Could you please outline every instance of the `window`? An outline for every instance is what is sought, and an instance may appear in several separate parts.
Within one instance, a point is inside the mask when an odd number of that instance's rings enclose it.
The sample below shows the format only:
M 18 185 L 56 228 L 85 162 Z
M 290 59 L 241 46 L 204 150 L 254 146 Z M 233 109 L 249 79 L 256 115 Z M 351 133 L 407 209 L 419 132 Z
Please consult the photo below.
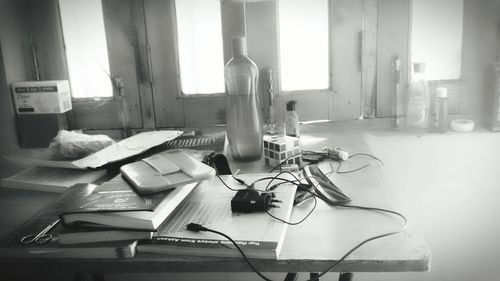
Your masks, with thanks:
M 463 0 L 413 0 L 412 36 L 411 40 L 412 58 L 413 62 L 426 62 L 426 75 L 429 80 L 454 79 L 460 78 L 461 74 L 461 57 L 463 22 Z
M 112 84 L 108 73 L 110 73 L 104 24 L 102 10 L 101 0 L 59 0 L 61 18 L 70 83 L 71 85 L 72 97 L 76 99 L 87 98 L 99 98 L 112 97 L 113 93 Z
M 279 42 L 281 85 L 282 91 L 292 91 L 318 89 L 328 89 L 330 84 L 329 81 L 329 37 L 328 0 L 287 0 L 279 2 L 278 14 L 279 20 Z
M 221 5 L 220 0 L 176 0 L 175 4 L 177 27 L 178 50 L 181 86 L 182 92 L 187 95 L 198 94 L 205 94 L 222 93 L 225 91 L 224 80 L 224 67 L 221 16 Z

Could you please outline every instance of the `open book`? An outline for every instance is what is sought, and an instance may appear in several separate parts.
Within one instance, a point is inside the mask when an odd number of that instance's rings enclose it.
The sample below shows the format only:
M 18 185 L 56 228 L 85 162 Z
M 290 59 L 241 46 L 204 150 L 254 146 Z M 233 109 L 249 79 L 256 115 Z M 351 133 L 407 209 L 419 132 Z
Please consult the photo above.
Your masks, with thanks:
M 231 242 L 216 234 L 205 232 L 193 232 L 186 230 L 186 225 L 191 222 L 201 224 L 206 227 L 225 233 L 238 243 L 248 257 L 254 258 L 277 259 L 285 236 L 288 225 L 273 218 L 264 212 L 247 214 L 231 213 L 231 200 L 235 192 L 226 188 L 218 178 L 213 178 L 207 181 L 201 182 L 197 188 L 160 227 L 153 237 L 152 241 L 138 245 L 137 250 L 141 252 L 180 255 L 190 255 L 224 257 L 241 257 L 239 253 Z M 296 187 L 290 184 L 283 184 L 274 190 L 276 198 L 283 201 L 278 208 L 272 208 L 269 212 L 274 216 L 289 222 L 291 214 Z M 250 183 L 269 174 L 249 174 L 237 176 L 246 182 Z M 237 189 L 246 188 L 230 176 L 221 176 L 226 183 L 233 188 Z M 265 180 L 256 184 L 256 189 L 263 189 L 269 181 Z

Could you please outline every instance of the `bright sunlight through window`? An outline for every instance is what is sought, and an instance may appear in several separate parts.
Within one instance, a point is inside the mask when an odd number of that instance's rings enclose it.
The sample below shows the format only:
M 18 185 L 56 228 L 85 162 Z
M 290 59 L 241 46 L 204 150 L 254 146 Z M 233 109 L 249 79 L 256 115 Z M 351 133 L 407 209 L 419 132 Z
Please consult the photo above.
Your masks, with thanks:
M 413 0 L 412 36 L 411 45 L 413 62 L 426 62 L 426 75 L 428 80 L 459 79 L 461 75 L 462 53 L 463 13 L 464 0 Z
M 290 91 L 320 89 L 325 89 L 329 88 L 329 55 L 328 0 L 286 0 L 284 1 L 279 1 L 279 25 L 281 88 L 284 91 Z
M 62 25 L 71 89 L 73 98 L 95 98 L 112 97 L 113 91 L 109 73 L 110 73 L 106 39 L 105 33 L 101 0 L 59 0 Z
M 181 87 L 182 92 L 187 95 L 194 94 L 201 94 L 224 93 L 225 89 L 224 82 L 224 67 L 221 16 L 221 5 L 220 0 L 175 0 L 176 9 L 178 48 Z

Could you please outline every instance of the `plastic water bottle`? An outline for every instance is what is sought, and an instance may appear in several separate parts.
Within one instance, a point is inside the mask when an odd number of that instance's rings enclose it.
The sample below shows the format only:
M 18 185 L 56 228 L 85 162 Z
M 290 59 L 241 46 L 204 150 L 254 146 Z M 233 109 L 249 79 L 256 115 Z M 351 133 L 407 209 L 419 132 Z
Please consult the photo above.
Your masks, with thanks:
M 262 120 L 259 102 L 257 94 L 258 69 L 254 62 L 247 57 L 246 41 L 244 37 L 233 37 L 232 44 L 233 56 L 226 65 L 224 72 L 227 96 L 226 118 L 227 118 L 226 128 L 230 151 L 234 160 L 245 161 L 249 161 L 261 158 L 263 147 L 263 131 Z

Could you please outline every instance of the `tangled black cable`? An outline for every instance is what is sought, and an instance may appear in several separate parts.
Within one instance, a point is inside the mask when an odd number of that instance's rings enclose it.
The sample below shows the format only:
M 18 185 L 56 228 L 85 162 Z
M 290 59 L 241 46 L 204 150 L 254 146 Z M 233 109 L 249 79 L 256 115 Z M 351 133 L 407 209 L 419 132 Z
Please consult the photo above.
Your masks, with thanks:
M 268 173 L 271 173 L 288 162 L 287 161 L 300 155 L 303 156 L 303 159 L 309 159 L 306 161 L 312 161 L 314 164 L 325 160 L 326 159 L 336 162 L 340 165 L 335 170 L 332 165 L 332 171 L 326 173 L 324 174 L 329 175 L 334 172 L 338 174 L 344 174 L 353 173 L 361 170 L 366 168 L 372 164 L 367 164 L 355 169 L 346 171 L 340 171 L 342 165 L 342 161 L 346 161 L 333 156 L 327 152 L 321 151 L 313 151 L 305 150 L 297 155 L 287 158 L 277 165 L 272 168 Z M 367 153 L 357 153 L 349 156 L 348 159 L 359 156 L 366 156 L 376 160 L 383 166 L 384 164 L 382 160 L 375 156 Z M 301 169 L 305 166 L 309 165 L 307 164 L 299 168 Z
M 335 173 L 340 174 L 347 174 L 356 172 L 366 168 L 372 165 L 371 163 L 363 165 L 363 166 L 353 169 L 354 170 L 340 171 L 340 170 L 343 164 L 343 161 L 339 159 L 329 159 L 332 161 L 329 163 L 335 162 L 339 164 L 336 169 L 335 169 L 332 164 L 332 170 L 329 172 L 325 173 L 325 175 L 329 175 L 335 172 Z M 361 156 L 366 156 L 376 160 L 383 166 L 384 164 L 382 160 L 375 156 L 370 154 L 364 153 L 355 153 L 357 154 L 350 155 L 348 158 L 350 159 L 354 157 Z
M 402 214 L 398 212 L 381 208 L 360 206 L 353 205 L 339 204 L 334 205 L 340 207 L 358 209 L 372 211 L 376 211 L 389 213 L 395 215 L 399 217 L 403 220 L 404 224 L 399 230 L 386 233 L 374 236 L 364 240 L 353 247 L 348 251 L 337 261 L 320 273 L 314 280 L 328 273 L 339 264 L 344 261 L 347 257 L 359 248 L 367 243 L 381 238 L 391 236 L 403 232 L 407 228 L 408 224 L 406 217 Z M 206 228 L 198 224 L 191 223 L 186 227 L 192 231 L 206 231 L 215 233 L 224 237 L 228 239 L 236 248 L 253 271 L 257 274 L 263 279 L 267 281 L 273 281 L 264 275 L 252 264 L 243 251 L 232 238 L 228 236 L 228 235 L 218 231 Z M 310 279 L 306 281 L 314 281 Z
M 281 183 L 289 183 L 294 185 L 298 188 L 302 188 L 300 181 L 293 173 L 287 172 L 279 172 L 276 176 L 270 177 L 266 177 L 260 178 L 249 184 L 246 183 L 242 180 L 233 176 L 233 178 L 239 182 L 239 183 L 248 187 L 254 187 L 257 182 L 266 180 L 270 180 L 266 186 L 264 190 L 255 189 L 259 191 L 264 192 L 268 191 L 273 181 L 278 180 L 283 182 Z M 314 204 L 310 211 L 306 214 L 303 218 L 296 222 L 289 222 L 283 219 L 277 217 L 270 213 L 267 209 L 266 212 L 272 218 L 289 225 L 297 225 L 301 223 L 307 219 L 314 211 L 317 205 L 316 194 L 307 189 L 303 189 L 314 196 Z M 230 187 L 220 176 L 221 175 L 216 174 L 220 181 L 230 190 L 235 191 L 246 190 L 244 189 L 235 189 Z M 289 174 L 296 179 L 294 180 L 296 181 L 280 177 L 283 174 Z
M 381 208 L 352 205 L 341 203 L 337 204 L 333 204 L 333 206 L 338 207 L 364 210 L 369 211 L 383 212 L 398 216 L 404 221 L 403 225 L 399 230 L 381 234 L 366 239 L 357 244 L 348 251 L 338 260 L 319 274 L 316 278 L 318 278 L 326 274 L 342 262 L 351 254 L 359 248 L 369 242 L 385 237 L 391 236 L 402 232 L 408 227 L 408 221 L 404 215 L 395 211 Z M 250 261 L 242 250 L 231 237 L 221 232 L 203 227 L 203 226 L 195 224 L 190 224 L 192 228 L 196 228 L 192 231 L 206 231 L 215 233 L 226 238 L 235 246 L 252 270 L 264 280 L 271 281 L 271 279 L 262 274 Z M 273 181 L 278 180 L 283 182 L 281 183 L 290 183 L 302 188 L 300 184 L 300 179 L 296 177 L 293 173 L 287 172 L 282 172 L 273 177 L 264 177 L 253 182 L 250 186 L 254 186 L 256 182 L 264 180 L 270 180 L 265 189 L 267 191 Z M 312 195 L 315 200 L 313 208 L 311 210 L 304 218 L 297 222 L 288 222 L 278 218 L 266 211 L 273 218 L 287 224 L 293 225 L 297 225 L 301 223 L 310 216 L 316 207 L 318 195 L 306 189 L 304 189 Z M 357 154 L 351 155 L 351 157 L 355 157 L 359 155 L 363 155 L 372 157 L 382 163 L 382 161 L 374 156 L 368 154 L 361 153 Z M 289 174 L 296 179 L 294 180 L 278 177 L 283 174 Z M 221 177 L 217 174 L 218 177 L 225 186 L 231 190 L 236 191 L 238 190 L 230 187 L 223 181 Z M 190 228 L 188 224 L 188 229 Z M 314 281 L 310 279 L 309 281 Z

